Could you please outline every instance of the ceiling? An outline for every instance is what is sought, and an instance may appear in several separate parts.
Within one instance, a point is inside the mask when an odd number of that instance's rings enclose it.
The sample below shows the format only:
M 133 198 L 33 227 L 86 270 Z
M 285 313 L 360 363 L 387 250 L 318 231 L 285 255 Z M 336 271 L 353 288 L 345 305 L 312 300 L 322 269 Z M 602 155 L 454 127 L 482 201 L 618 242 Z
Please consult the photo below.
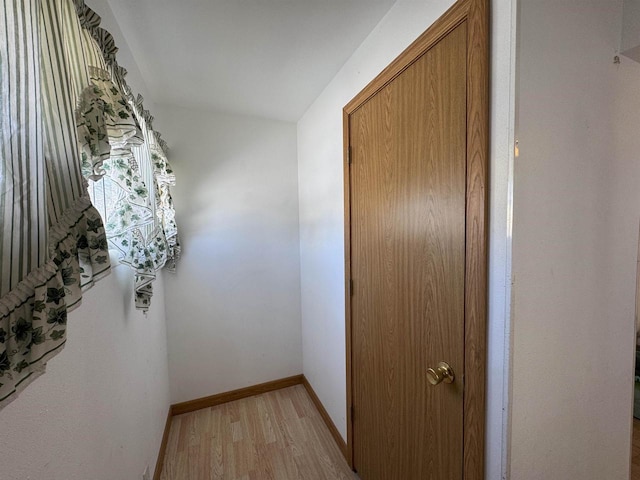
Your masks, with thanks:
M 395 0 L 108 0 L 110 5 L 155 102 L 259 116 L 289 121 L 298 120 L 342 66 L 391 7 Z

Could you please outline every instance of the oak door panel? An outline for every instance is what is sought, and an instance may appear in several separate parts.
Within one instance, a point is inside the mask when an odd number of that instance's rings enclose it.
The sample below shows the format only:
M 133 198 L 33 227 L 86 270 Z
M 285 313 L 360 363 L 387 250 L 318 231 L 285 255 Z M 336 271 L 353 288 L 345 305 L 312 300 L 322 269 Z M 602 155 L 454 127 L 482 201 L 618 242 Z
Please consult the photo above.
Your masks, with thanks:
M 363 480 L 462 480 L 463 456 L 463 407 L 465 256 L 467 30 L 464 21 L 348 117 L 352 160 L 350 175 L 351 275 L 354 282 L 351 310 L 354 467 Z M 430 386 L 425 370 L 441 361 L 447 361 L 458 375 L 455 383 Z

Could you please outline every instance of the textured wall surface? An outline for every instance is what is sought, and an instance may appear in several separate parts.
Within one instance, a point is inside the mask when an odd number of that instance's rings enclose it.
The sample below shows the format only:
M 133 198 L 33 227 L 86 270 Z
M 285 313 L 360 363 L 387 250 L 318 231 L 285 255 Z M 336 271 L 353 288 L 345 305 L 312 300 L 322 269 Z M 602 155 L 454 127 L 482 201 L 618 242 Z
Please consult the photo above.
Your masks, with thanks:
M 300 292 L 296 139 L 295 124 L 284 122 L 165 106 L 157 109 L 157 123 L 172 146 L 173 166 L 180 181 L 173 192 L 180 224 L 183 253 L 176 276 L 167 276 L 166 302 L 172 403 L 189 400 L 301 373 Z
M 62 352 L 49 362 L 47 372 L 26 389 L 19 397 L 0 412 L 0 445 L 3 453 L 0 468 L 1 480 L 88 480 L 139 479 L 148 464 L 153 472 L 158 453 L 169 404 L 169 392 L 162 275 L 154 286 L 155 294 L 147 317 L 135 310 L 133 303 L 133 274 L 127 267 L 119 266 L 84 295 L 83 304 L 69 315 L 67 344 Z
M 613 64 L 621 32 L 622 1 L 592 0 L 587 2 L 520 0 L 519 51 L 519 125 L 520 155 L 515 166 L 513 267 L 514 289 L 511 479 L 562 480 L 566 478 L 628 480 L 633 379 L 635 282 L 640 201 L 640 141 L 637 133 L 640 126 L 640 65 L 622 56 L 620 65 Z

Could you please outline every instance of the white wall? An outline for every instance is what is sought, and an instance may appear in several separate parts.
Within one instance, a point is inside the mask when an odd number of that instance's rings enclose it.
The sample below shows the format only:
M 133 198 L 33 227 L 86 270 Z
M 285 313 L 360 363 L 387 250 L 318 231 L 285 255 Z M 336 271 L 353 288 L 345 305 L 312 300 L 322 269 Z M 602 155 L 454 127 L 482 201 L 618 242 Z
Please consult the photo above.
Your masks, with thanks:
M 342 435 L 346 437 L 346 393 L 344 307 L 344 258 L 342 132 L 342 108 L 351 99 L 407 46 L 434 22 L 454 1 L 399 0 L 386 16 L 344 66 L 298 123 L 298 138 L 303 348 L 305 373 Z M 503 404 L 504 391 L 506 314 L 509 282 L 508 269 L 509 238 L 508 208 L 513 99 L 512 68 L 512 2 L 493 2 L 492 21 L 492 46 L 491 160 L 490 264 L 489 359 L 487 435 L 487 479 L 500 478 L 502 470 Z
M 154 285 L 155 294 L 147 317 L 135 310 L 133 302 L 133 276 L 130 269 L 120 265 L 84 295 L 82 306 L 70 313 L 68 320 L 68 338 L 65 348 L 49 362 L 46 373 L 37 379 L 15 400 L 0 412 L 1 479 L 6 480 L 44 479 L 49 480 L 88 480 L 139 479 L 147 465 L 154 469 L 169 405 L 169 394 L 162 275 Z
M 111 33 L 118 48 L 116 56 L 119 65 L 123 67 L 127 70 L 126 80 L 128 85 L 132 88 L 134 95 L 140 94 L 145 98 L 144 107 L 152 112 L 155 112 L 154 104 L 145 81 L 138 66 L 138 63 L 132 52 L 115 16 L 111 7 L 112 0 L 85 0 L 85 4 L 95 11 L 101 18 L 101 26 Z
M 633 380 L 635 268 L 640 210 L 640 135 L 640 66 L 623 57 L 621 66 L 612 62 L 620 40 L 622 0 L 559 1 L 520 0 L 519 49 L 519 126 L 520 154 L 515 167 L 514 230 L 513 251 L 514 295 L 511 466 L 511 479 L 563 480 L 568 478 L 620 480 L 629 479 L 630 429 Z
M 167 276 L 166 302 L 172 402 L 180 402 L 302 373 L 296 141 L 295 124 L 243 116 L 220 114 L 168 106 L 156 107 L 156 122 L 171 145 L 171 157 L 179 182 L 174 191 L 183 252 L 176 276 Z

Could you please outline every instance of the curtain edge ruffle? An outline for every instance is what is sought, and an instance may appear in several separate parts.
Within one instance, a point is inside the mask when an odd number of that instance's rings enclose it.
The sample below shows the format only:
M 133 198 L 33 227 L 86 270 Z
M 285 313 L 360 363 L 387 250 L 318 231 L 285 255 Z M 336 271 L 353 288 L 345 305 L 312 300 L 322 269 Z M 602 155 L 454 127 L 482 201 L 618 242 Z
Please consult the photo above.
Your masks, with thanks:
M 2 399 L 0 399 L 0 410 L 1 410 L 18 398 L 21 393 L 37 379 L 46 372 L 46 366 L 48 361 L 64 349 L 67 341 L 65 341 L 41 360 L 29 374 L 25 377 Z
M 22 391 L 45 371 L 47 362 L 63 349 L 66 339 L 67 314 L 81 304 L 83 293 L 110 273 L 110 264 L 106 239 L 101 219 L 85 192 L 61 217 L 60 221 L 50 228 L 51 247 L 49 253 L 50 260 L 40 267 L 32 271 L 15 287 L 0 298 L 0 358 L 0 409 L 12 402 Z

